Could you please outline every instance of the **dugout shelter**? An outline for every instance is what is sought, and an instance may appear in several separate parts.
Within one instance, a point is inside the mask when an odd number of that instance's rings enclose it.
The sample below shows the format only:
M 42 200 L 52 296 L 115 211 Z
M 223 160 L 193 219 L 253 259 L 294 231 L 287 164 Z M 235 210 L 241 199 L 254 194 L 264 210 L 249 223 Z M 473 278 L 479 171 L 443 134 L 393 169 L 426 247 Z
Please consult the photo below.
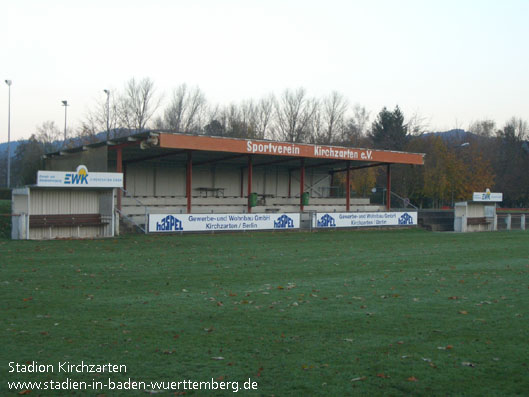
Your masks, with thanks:
M 503 193 L 491 193 L 488 188 L 485 192 L 474 192 L 472 200 L 455 203 L 454 226 L 454 231 L 459 232 L 498 231 L 497 208 L 497 204 L 503 200 Z
M 85 165 L 80 165 L 73 171 L 39 171 L 37 177 L 37 184 L 12 190 L 12 239 L 36 239 L 113 237 L 116 229 L 115 202 L 115 189 L 122 187 L 123 174 L 90 172 Z

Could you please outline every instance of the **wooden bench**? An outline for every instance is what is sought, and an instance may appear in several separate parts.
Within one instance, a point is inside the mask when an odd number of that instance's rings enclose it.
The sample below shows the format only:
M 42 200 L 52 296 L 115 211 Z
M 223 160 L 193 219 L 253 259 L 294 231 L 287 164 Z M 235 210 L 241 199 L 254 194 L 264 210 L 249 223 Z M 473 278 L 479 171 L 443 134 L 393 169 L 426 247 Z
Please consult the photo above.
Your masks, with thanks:
M 470 217 L 468 218 L 467 219 L 467 225 L 486 225 L 490 224 L 490 221 L 486 220 L 488 219 L 484 217 Z
M 217 188 L 203 187 L 199 187 L 194 190 L 198 191 L 201 197 L 208 197 L 208 193 L 212 193 L 215 197 L 224 197 L 224 194 L 225 188 Z M 204 196 L 202 195 L 205 194 Z
M 64 214 L 42 215 L 30 215 L 29 220 L 29 224 L 30 228 L 59 227 L 88 226 L 102 226 L 109 223 L 101 219 L 101 214 L 96 213 L 94 214 Z

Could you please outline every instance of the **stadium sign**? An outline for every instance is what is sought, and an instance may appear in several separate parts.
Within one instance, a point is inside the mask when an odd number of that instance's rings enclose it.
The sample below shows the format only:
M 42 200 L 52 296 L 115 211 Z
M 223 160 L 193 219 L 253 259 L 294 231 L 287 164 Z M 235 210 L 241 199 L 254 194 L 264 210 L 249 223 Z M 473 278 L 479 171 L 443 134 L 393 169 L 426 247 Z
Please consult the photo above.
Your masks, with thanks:
M 290 230 L 299 229 L 300 225 L 300 213 L 276 214 L 242 214 L 149 214 L 148 231 L 153 233 L 170 232 L 189 232 L 212 231 L 240 231 L 263 230 Z
M 486 192 L 474 192 L 473 195 L 473 201 L 486 202 L 501 202 L 503 198 L 503 194 L 501 193 L 491 193 L 489 189 L 487 189 Z
M 362 212 L 354 213 L 349 212 L 345 213 L 316 213 L 316 215 L 313 219 L 313 228 L 363 227 L 406 226 L 412 226 L 417 225 L 417 212 Z
M 77 167 L 76 172 L 50 171 L 38 171 L 37 176 L 37 186 L 42 187 L 50 187 L 93 188 L 118 188 L 123 187 L 123 173 L 112 173 L 88 172 L 87 166 L 81 165 Z
M 305 158 L 310 158 L 375 162 L 411 164 L 424 164 L 423 154 L 399 152 L 382 150 L 349 148 L 345 147 L 271 141 L 257 140 L 250 140 L 204 136 L 193 136 L 178 134 L 159 133 L 159 148 L 182 149 L 250 154 L 281 156 Z

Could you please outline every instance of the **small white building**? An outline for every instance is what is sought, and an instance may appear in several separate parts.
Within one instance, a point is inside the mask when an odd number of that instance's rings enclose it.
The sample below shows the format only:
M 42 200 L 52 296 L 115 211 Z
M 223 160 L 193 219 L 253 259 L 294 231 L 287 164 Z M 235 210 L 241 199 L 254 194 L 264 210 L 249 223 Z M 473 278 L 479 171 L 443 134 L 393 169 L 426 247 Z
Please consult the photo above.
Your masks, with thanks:
M 114 208 L 114 191 L 116 187 L 122 186 L 122 174 L 108 173 L 90 173 L 85 166 L 79 166 L 76 171 L 68 172 L 39 171 L 36 185 L 12 190 L 12 239 L 31 239 L 80 238 L 113 237 L 117 226 Z
M 454 231 L 459 232 L 494 231 L 498 229 L 497 224 L 496 203 L 502 201 L 502 193 L 491 193 L 489 189 L 485 192 L 477 192 L 473 194 L 473 201 L 459 202 L 455 204 L 454 224 Z

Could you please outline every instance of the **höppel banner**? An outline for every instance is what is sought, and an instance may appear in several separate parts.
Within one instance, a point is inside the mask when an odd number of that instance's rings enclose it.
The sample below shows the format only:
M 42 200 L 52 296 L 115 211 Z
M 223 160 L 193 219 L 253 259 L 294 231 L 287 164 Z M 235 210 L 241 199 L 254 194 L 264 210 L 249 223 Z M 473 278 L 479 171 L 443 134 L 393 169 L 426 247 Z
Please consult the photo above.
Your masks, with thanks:
M 210 231 L 235 231 L 258 230 L 288 230 L 299 229 L 300 225 L 300 215 L 297 213 L 275 214 L 253 214 L 149 214 L 148 232 L 187 232 Z
M 85 188 L 98 187 L 111 188 L 118 187 L 123 187 L 123 173 L 112 173 L 88 172 L 87 166 L 81 165 L 77 167 L 76 172 L 52 171 L 38 171 L 37 176 L 37 186 L 42 187 L 65 187 L 76 188 L 80 187 Z
M 313 228 L 328 228 L 351 227 L 404 226 L 408 226 L 417 225 L 417 212 L 361 212 L 353 213 L 350 212 L 346 213 L 316 213 L 316 217 L 313 220 Z

